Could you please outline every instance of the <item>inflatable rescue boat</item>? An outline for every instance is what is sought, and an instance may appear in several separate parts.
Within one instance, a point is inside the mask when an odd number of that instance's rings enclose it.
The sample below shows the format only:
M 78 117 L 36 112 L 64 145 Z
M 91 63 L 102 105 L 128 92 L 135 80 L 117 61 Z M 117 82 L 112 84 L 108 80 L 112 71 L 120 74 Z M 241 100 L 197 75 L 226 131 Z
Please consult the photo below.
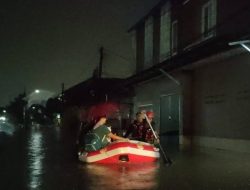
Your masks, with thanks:
M 154 162 L 158 160 L 160 156 L 159 149 L 154 146 L 151 144 L 139 141 L 131 140 L 129 141 L 116 141 L 111 143 L 105 147 L 103 149 L 89 152 L 85 152 L 84 150 L 80 150 L 79 153 L 79 160 L 86 163 L 118 163 L 122 162 L 137 163 L 143 163 Z

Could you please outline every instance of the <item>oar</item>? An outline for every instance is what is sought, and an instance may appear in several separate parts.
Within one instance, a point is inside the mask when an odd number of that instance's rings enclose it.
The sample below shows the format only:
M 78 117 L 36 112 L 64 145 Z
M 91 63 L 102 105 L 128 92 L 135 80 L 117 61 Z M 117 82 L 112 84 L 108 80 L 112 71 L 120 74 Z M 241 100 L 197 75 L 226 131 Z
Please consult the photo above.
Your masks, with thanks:
M 146 114 L 144 114 L 147 122 L 152 131 L 157 143 L 158 143 L 160 149 L 161 155 L 162 153 L 164 163 L 168 165 L 168 166 L 172 164 L 172 161 L 171 160 L 162 147 L 160 143 L 159 139 L 154 130 Z

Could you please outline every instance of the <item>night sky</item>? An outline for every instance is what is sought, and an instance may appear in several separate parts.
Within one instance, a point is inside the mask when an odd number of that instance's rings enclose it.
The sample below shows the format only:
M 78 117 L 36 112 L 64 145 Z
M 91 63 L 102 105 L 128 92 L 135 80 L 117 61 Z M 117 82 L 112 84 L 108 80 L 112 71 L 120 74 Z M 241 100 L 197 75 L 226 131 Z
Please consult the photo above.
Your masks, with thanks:
M 99 46 L 104 45 L 104 75 L 108 77 L 117 77 L 123 71 L 121 76 L 125 77 L 129 74 L 127 68 L 131 68 L 134 63 L 134 58 L 131 47 L 131 40 L 127 30 L 148 12 L 159 0 L 12 0 L 0 3 L 0 38 L 1 36 L 0 47 L 1 50 L 0 57 L 1 66 L 0 71 L 0 86 L 1 90 L 0 101 L 0 106 L 5 106 L 11 100 L 26 89 L 27 93 L 29 93 L 36 89 L 42 89 L 51 91 L 57 93 L 61 92 L 61 83 L 65 83 L 66 89 L 92 76 L 93 69 L 98 65 L 99 59 Z

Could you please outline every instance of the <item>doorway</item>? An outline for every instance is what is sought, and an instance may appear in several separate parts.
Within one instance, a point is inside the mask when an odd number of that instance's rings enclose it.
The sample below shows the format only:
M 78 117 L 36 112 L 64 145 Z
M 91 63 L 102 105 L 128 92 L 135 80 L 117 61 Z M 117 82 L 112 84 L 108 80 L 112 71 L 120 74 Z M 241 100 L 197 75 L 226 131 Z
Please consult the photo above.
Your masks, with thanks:
M 161 143 L 165 144 L 167 146 L 175 147 L 175 146 L 179 147 L 179 140 L 180 120 L 180 95 L 178 94 L 168 94 L 170 95 L 165 95 L 161 96 L 160 101 L 160 135 Z

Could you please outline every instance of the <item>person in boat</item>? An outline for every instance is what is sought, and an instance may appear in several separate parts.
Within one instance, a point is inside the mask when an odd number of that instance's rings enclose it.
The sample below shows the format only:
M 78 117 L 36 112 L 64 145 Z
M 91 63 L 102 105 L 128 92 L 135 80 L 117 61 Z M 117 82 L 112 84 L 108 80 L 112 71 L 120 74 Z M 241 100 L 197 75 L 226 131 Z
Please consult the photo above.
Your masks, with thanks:
M 93 121 L 88 121 L 87 117 L 87 113 L 86 109 L 82 108 L 80 108 L 79 113 L 79 122 L 80 122 L 78 131 L 77 135 L 77 139 L 76 144 L 81 147 L 82 146 L 84 146 L 85 139 L 85 135 L 91 130 L 94 124 Z
M 88 141 L 90 142 L 85 142 L 85 151 L 92 151 L 99 150 L 103 148 L 108 145 L 111 141 L 112 140 L 129 140 L 126 138 L 124 138 L 116 135 L 112 133 L 110 128 L 106 125 L 107 117 L 105 116 L 100 116 L 102 117 L 98 118 L 96 123 L 91 131 L 91 133 L 87 134 L 90 138 L 88 138 Z
M 160 143 L 158 142 L 159 140 L 156 141 L 155 137 L 151 128 L 148 123 L 146 119 L 144 119 L 143 123 L 144 123 L 142 131 L 142 141 L 153 144 L 156 143 Z M 148 120 L 153 128 L 154 128 L 155 124 L 154 119 L 153 121 L 154 117 L 154 112 L 150 111 L 148 111 L 145 113 L 148 119 Z
M 126 132 L 124 136 L 125 138 L 130 137 L 132 138 L 130 139 L 142 141 L 143 140 L 143 136 L 144 120 L 144 116 L 142 112 L 137 112 L 136 115 L 136 119 L 131 123 Z

